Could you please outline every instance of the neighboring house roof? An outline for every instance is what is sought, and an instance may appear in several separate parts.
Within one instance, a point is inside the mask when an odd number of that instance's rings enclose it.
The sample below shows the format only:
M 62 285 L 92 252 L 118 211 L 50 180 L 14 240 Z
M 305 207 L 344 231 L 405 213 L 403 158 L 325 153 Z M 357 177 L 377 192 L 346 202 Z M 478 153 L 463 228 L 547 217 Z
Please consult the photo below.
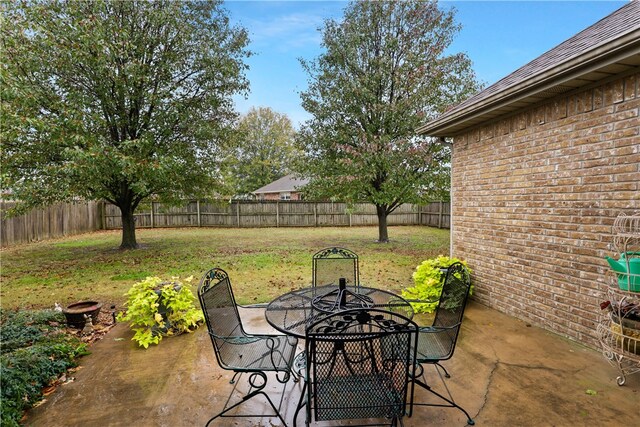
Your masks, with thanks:
M 441 137 L 452 136 L 469 127 L 473 126 L 555 96 L 629 70 L 636 69 L 640 66 L 640 0 L 633 0 L 616 11 L 520 68 L 494 84 L 453 108 L 437 118 L 417 129 L 417 133 Z
M 254 191 L 253 190 L 253 194 L 272 193 L 288 192 L 299 191 L 302 186 L 306 185 L 310 180 L 305 178 L 299 179 L 294 177 L 294 175 L 287 175 Z

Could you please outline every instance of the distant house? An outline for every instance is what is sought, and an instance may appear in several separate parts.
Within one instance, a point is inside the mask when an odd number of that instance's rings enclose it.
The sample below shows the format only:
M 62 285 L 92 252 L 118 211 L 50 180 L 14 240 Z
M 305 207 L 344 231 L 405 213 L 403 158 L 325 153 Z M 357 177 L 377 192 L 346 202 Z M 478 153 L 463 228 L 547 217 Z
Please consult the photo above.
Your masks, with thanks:
M 610 281 L 605 255 L 615 256 L 611 249 L 613 221 L 619 213 L 640 210 L 640 1 L 633 1 L 420 128 L 418 133 L 452 140 L 452 167 L 451 190 L 452 207 L 451 251 L 454 256 L 465 259 L 474 271 L 474 300 L 589 345 L 596 346 L 596 328 L 600 315 L 599 303 L 606 299 L 605 284 Z
M 254 191 L 253 193 L 258 200 L 300 200 L 302 199 L 300 190 L 310 181 L 307 179 L 298 179 L 291 175 L 287 175 Z

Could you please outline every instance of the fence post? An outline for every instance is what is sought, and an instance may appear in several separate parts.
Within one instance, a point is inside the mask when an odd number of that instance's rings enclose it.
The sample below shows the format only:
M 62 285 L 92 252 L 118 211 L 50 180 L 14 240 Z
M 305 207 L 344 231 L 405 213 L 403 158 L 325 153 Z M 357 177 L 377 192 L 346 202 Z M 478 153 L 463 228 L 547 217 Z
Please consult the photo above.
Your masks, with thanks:
M 424 206 L 422 205 L 418 205 L 418 225 L 422 225 L 422 221 L 423 209 Z
M 279 201 L 276 201 L 276 226 L 278 229 L 279 225 Z
M 197 223 L 198 227 L 201 227 L 201 217 L 200 204 L 200 200 L 196 200 L 197 214 Z
M 107 230 L 106 215 L 106 202 L 102 201 L 100 203 L 101 208 L 100 211 L 101 223 L 101 229 Z
M 438 224 L 438 228 L 442 228 L 443 209 L 443 203 L 441 200 L 439 203 L 439 209 Z
M 237 206 L 236 210 L 237 222 L 237 227 L 240 228 L 240 200 L 236 201 L 236 206 Z
M 155 203 L 153 200 L 151 203 L 151 211 L 150 216 L 151 228 L 154 228 L 155 224 L 154 213 L 154 207 Z
M 317 208 L 318 202 L 315 202 L 314 205 L 314 227 L 318 227 L 318 219 Z

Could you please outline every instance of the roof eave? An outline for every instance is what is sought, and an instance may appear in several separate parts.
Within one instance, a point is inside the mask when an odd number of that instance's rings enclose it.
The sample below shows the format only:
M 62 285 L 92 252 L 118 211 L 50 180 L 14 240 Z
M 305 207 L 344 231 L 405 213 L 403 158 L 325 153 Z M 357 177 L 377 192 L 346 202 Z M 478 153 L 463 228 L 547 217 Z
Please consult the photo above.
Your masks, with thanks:
M 418 134 L 440 137 L 448 137 L 456 135 L 465 129 L 476 124 L 478 120 L 502 110 L 498 115 L 508 114 L 509 106 L 517 102 L 527 102 L 532 104 L 540 101 L 540 95 L 532 100 L 535 96 L 556 87 L 569 84 L 573 90 L 578 87 L 574 84 L 578 77 L 601 69 L 624 59 L 638 56 L 634 62 L 636 66 L 640 65 L 640 29 L 636 29 L 619 38 L 604 44 L 551 68 L 498 92 L 483 100 L 469 105 L 462 109 L 449 114 L 445 114 L 422 126 L 416 130 Z M 543 98 L 549 98 L 556 95 L 552 94 Z M 523 107 L 517 106 L 513 110 Z M 474 122 L 469 126 L 470 121 Z

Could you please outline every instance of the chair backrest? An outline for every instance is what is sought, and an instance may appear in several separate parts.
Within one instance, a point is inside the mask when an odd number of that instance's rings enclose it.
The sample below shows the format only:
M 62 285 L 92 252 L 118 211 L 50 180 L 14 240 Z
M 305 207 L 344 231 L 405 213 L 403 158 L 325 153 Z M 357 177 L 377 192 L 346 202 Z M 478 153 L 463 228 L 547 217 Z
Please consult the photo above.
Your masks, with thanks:
M 312 275 L 313 274 L 312 286 L 320 286 L 334 284 L 337 286 L 340 278 L 346 278 L 346 286 L 356 287 L 360 287 L 359 275 L 358 256 L 350 250 L 338 247 L 331 247 L 319 251 L 313 255 Z
M 433 326 L 447 328 L 446 335 L 450 341 L 448 344 L 450 345 L 449 358 L 452 355 L 459 332 L 470 290 L 471 282 L 468 269 L 461 262 L 456 262 L 448 268 L 438 306 L 436 310 Z
M 233 369 L 236 364 L 232 361 L 237 360 L 238 346 L 229 344 L 229 338 L 241 339 L 248 336 L 243 329 L 240 317 L 235 300 L 228 275 L 223 269 L 215 268 L 208 271 L 201 280 L 198 290 L 198 296 L 205 318 L 208 329 L 219 364 L 226 369 Z
M 415 344 L 417 337 L 417 325 L 406 317 L 386 311 L 370 309 L 356 309 L 336 313 L 312 325 L 307 329 L 306 340 L 308 399 L 307 411 L 310 422 L 312 411 L 316 421 L 326 420 L 379 418 L 396 419 L 404 416 L 410 379 L 414 373 Z

